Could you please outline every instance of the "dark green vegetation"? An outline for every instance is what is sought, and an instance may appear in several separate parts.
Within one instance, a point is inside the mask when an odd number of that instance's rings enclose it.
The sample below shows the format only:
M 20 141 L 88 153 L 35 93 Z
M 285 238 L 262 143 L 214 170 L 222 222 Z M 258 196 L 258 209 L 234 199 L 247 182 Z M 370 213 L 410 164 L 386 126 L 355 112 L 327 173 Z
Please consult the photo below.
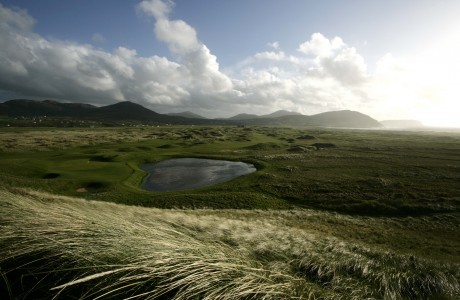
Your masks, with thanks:
M 179 127 L 166 126 L 131 129 L 117 128 L 108 129 L 66 130 L 59 129 L 47 130 L 3 129 L 0 133 L 2 141 L 0 160 L 0 178 L 5 186 L 28 187 L 53 193 L 128 204 L 167 208 L 288 208 L 292 207 L 315 208 L 365 215 L 412 215 L 441 212 L 456 212 L 460 199 L 458 184 L 460 180 L 460 135 L 451 134 L 311 129 L 298 129 L 263 127 Z M 143 163 L 160 161 L 172 157 L 188 157 L 224 159 L 252 163 L 259 169 L 257 173 L 209 188 L 179 193 L 151 193 L 139 189 L 139 185 L 145 174 L 138 166 Z
M 145 126 L 138 128 L 50 129 L 4 128 L 0 130 L 0 233 L 1 289 L 24 299 L 48 298 L 59 292 L 62 299 L 75 298 L 120 298 L 138 295 L 140 299 L 162 295 L 166 298 L 253 299 L 317 298 L 330 299 L 455 299 L 459 298 L 460 228 L 460 133 L 404 132 L 300 128 L 221 126 Z M 138 165 L 175 157 L 214 158 L 252 163 L 258 168 L 258 172 L 215 186 L 191 191 L 156 193 L 140 190 L 139 185 L 145 175 Z M 131 205 L 127 207 L 113 204 L 54 196 L 55 194 Z M 169 210 L 147 209 L 134 205 L 173 209 Z

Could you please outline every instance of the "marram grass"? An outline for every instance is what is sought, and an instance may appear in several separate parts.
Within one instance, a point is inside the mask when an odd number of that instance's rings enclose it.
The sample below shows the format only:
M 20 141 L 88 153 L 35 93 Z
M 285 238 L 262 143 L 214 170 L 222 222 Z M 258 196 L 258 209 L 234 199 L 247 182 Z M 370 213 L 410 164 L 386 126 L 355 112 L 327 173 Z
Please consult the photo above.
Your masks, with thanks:
M 227 299 L 460 299 L 459 265 L 434 262 L 415 257 L 367 247 L 289 225 L 288 218 L 301 219 L 309 214 L 322 213 L 306 210 L 293 213 L 286 211 L 271 212 L 257 211 L 194 211 L 164 210 L 127 206 L 103 202 L 90 201 L 21 190 L 0 192 L 0 286 L 3 299 Z

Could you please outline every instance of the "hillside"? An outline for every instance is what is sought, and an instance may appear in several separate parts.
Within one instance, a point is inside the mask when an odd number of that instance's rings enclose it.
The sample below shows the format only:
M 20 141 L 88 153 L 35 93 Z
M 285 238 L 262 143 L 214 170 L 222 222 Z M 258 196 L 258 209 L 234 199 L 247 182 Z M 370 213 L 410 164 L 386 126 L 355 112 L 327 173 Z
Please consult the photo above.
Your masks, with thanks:
M 228 122 L 220 120 L 211 120 L 202 118 L 193 118 L 181 116 L 176 116 L 157 113 L 138 104 L 128 101 L 120 102 L 110 105 L 99 107 L 87 104 L 77 103 L 63 103 L 51 100 L 38 101 L 23 99 L 17 99 L 0 103 L 0 115 L 11 117 L 41 117 L 70 118 L 73 120 L 88 120 L 115 123 L 127 121 L 148 123 L 171 124 L 203 124 L 216 125 L 228 124 Z M 50 124 L 49 120 L 46 124 Z
M 176 116 L 189 118 L 198 119 L 208 119 L 198 114 L 196 114 L 190 111 L 183 111 L 185 112 L 175 113 L 167 113 L 166 115 L 172 116 Z
M 359 112 L 347 110 L 342 110 L 340 111 L 327 112 L 315 115 L 309 117 L 309 122 L 317 126 L 336 127 L 361 128 L 378 128 L 383 126 L 376 120 L 367 115 L 363 114 Z
M 258 118 L 259 116 L 254 114 L 250 114 L 242 113 L 243 114 L 239 114 L 232 117 L 228 118 L 228 120 L 249 120 Z
M 36 116 L 55 116 L 78 117 L 90 114 L 97 109 L 97 107 L 89 104 L 77 103 L 63 103 L 52 100 L 47 100 L 39 101 L 23 99 L 13 99 L 0 104 L 0 115 L 33 117 Z
M 261 118 L 242 120 L 239 122 L 249 125 L 266 125 L 289 126 L 314 126 L 325 127 L 348 128 L 379 128 L 383 126 L 376 120 L 367 115 L 355 111 L 343 110 L 339 111 L 327 112 L 315 115 L 308 116 L 302 115 L 291 115 L 274 118 Z
M 264 115 L 247 114 L 245 113 L 238 114 L 227 119 L 232 120 L 248 120 L 260 118 L 260 119 L 271 118 L 276 118 L 288 116 L 295 116 L 302 115 L 302 114 L 295 112 L 288 111 L 284 110 L 279 110 L 272 113 Z
M 284 110 L 279 110 L 269 114 L 260 116 L 260 118 L 276 118 L 281 117 L 288 116 L 303 115 L 297 112 L 293 112 Z
M 127 101 L 126 101 L 98 108 L 90 114 L 90 117 L 101 119 L 114 120 L 129 120 L 150 121 L 155 120 L 164 119 L 164 116 L 148 109 L 138 104 Z
M 378 128 L 382 126 L 379 122 L 368 116 L 359 112 L 346 110 L 329 112 L 308 116 L 293 112 L 281 110 L 267 115 L 239 114 L 228 119 L 207 119 L 190 112 L 175 114 L 161 114 L 129 101 L 120 102 L 110 105 L 99 107 L 87 104 L 77 103 L 63 103 L 51 100 L 38 101 L 23 99 L 17 99 L 0 103 L 0 116 L 16 117 L 27 117 L 31 118 L 43 116 L 48 116 L 48 121 L 41 126 L 58 126 L 62 123 L 49 121 L 49 117 L 60 118 L 70 118 L 74 122 L 80 120 L 116 124 L 120 122 L 133 122 L 162 124 L 227 125 L 231 124 L 252 125 L 305 126 L 334 127 L 341 128 Z M 24 122 L 21 126 L 34 125 Z M 0 126 L 5 126 L 9 122 L 5 121 Z

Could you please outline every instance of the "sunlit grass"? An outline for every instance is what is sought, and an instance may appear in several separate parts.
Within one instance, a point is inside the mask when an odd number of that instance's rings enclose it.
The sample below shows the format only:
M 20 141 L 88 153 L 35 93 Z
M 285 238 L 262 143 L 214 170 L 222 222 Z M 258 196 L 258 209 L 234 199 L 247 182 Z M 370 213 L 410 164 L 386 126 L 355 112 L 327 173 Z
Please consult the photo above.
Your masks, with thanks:
M 161 126 L 163 127 L 77 128 L 0 128 L 0 187 L 25 187 L 57 194 L 128 204 L 164 208 L 268 208 L 275 209 L 293 207 L 311 208 L 363 215 L 409 216 L 456 212 L 460 198 L 458 187 L 460 164 L 460 135 L 456 133 L 372 131 L 308 128 L 245 127 L 227 126 Z M 138 167 L 145 162 L 151 163 L 176 157 L 191 157 L 243 161 L 256 165 L 258 172 L 228 182 L 198 190 L 161 194 L 147 192 L 139 188 L 145 173 Z M 317 147 L 313 144 L 336 145 L 330 148 Z M 240 192 L 250 196 L 241 201 Z
M 418 256 L 391 251 L 384 246 L 380 247 L 354 242 L 312 227 L 314 219 L 321 219 L 325 222 L 348 223 L 363 227 L 370 221 L 366 218 L 352 217 L 310 210 L 278 211 L 199 210 L 193 211 L 151 209 L 63 197 L 23 190 L 4 191 L 0 191 L 0 263 L 3 281 L 1 286 L 8 298 L 8 288 L 12 298 L 33 299 L 40 297 L 66 299 L 72 298 L 91 299 L 121 298 L 136 299 L 366 299 L 457 299 L 460 295 L 460 271 L 459 264 L 428 260 Z M 414 219 L 414 224 L 424 221 Z

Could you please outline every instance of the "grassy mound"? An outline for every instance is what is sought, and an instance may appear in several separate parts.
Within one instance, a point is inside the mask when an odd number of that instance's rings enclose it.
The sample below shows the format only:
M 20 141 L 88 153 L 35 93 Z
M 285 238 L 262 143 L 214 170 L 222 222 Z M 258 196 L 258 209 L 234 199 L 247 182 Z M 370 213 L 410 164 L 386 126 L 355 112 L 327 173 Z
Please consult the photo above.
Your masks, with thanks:
M 270 142 L 271 143 L 260 143 L 246 147 L 246 149 L 262 151 L 264 150 L 268 150 L 279 149 L 283 147 L 279 144 Z
M 339 223 L 351 223 L 364 227 L 372 221 L 310 210 L 272 211 L 198 210 L 194 211 L 162 210 L 83 200 L 27 191 L 19 190 L 14 192 L 0 191 L 0 291 L 4 292 L 1 299 L 38 299 L 42 298 L 65 299 L 123 298 L 136 299 L 376 299 L 454 299 L 460 297 L 459 264 L 427 260 L 416 256 L 394 253 L 382 248 L 368 246 L 339 238 L 312 228 L 305 220 L 325 220 L 337 227 Z M 411 226 L 416 226 L 417 221 L 414 217 Z

